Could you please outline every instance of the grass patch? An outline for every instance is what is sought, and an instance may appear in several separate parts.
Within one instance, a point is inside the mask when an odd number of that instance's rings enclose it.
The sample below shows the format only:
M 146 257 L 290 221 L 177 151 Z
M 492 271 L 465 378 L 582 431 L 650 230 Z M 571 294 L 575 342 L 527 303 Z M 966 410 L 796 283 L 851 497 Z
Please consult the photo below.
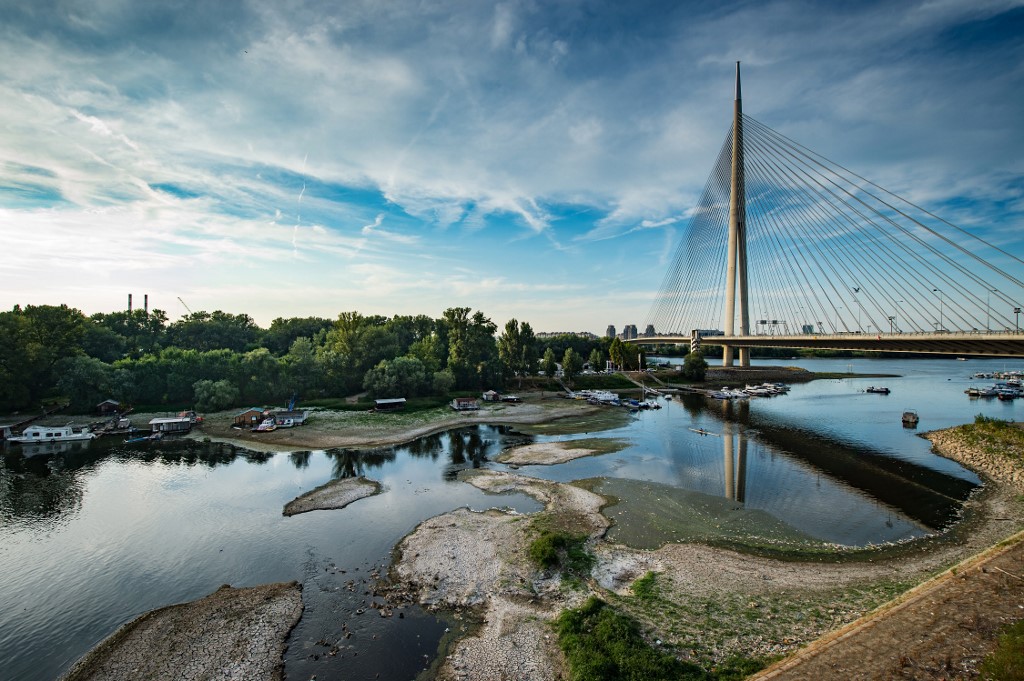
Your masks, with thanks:
M 617 452 L 628 447 L 630 443 L 622 439 L 610 438 L 582 438 L 582 439 L 563 441 L 562 447 L 569 450 L 582 449 L 590 450 L 597 454 L 604 454 Z
M 654 572 L 648 572 L 642 577 L 638 579 L 632 584 L 631 589 L 633 596 L 641 600 L 651 600 L 655 594 L 655 581 L 656 577 Z
M 640 679 L 651 681 L 663 681 L 704 680 L 710 677 L 698 666 L 680 661 L 670 654 L 657 651 L 645 642 L 641 635 L 638 622 L 618 612 L 593 595 L 582 607 L 564 611 L 555 622 L 559 643 L 569 663 L 571 681 L 612 681 Z
M 975 417 L 974 423 L 957 427 L 951 430 L 959 440 L 984 454 L 994 457 L 1010 459 L 1020 466 L 1024 460 L 1024 430 L 1012 421 L 989 417 L 980 414 Z
M 846 623 L 850 622 L 905 591 L 910 583 L 884 582 L 819 592 L 787 591 L 758 595 L 724 592 L 709 596 L 680 595 L 662 575 L 648 573 L 633 583 L 630 596 L 607 594 L 608 601 L 622 613 L 636 620 L 649 639 L 661 639 L 665 648 L 708 671 L 710 679 L 741 679 L 774 661 L 781 645 L 787 650 L 793 650 Z
M 544 529 L 530 544 L 528 551 L 531 561 L 539 568 L 547 570 L 559 570 L 564 578 L 577 579 L 588 575 L 595 562 L 594 556 L 585 550 L 586 535 L 576 535 Z
M 980 677 L 985 681 L 1024 681 L 1024 619 L 1012 625 L 1001 635 L 996 649 L 984 659 L 980 668 Z
M 555 624 L 560 646 L 565 654 L 570 666 L 569 678 L 573 681 L 630 681 L 634 680 L 655 681 L 738 681 L 765 667 L 768 660 L 734 655 L 706 668 L 692 662 L 681 660 L 669 652 L 655 648 L 644 639 L 639 622 L 593 595 L 584 605 L 577 609 L 567 610 L 560 615 Z

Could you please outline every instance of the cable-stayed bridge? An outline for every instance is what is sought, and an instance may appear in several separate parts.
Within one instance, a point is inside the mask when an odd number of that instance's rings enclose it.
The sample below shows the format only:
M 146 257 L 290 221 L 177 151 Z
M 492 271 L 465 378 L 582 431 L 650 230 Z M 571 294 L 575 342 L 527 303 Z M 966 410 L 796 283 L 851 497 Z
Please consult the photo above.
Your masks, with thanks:
M 725 347 L 724 364 L 729 367 L 737 350 L 740 365 L 749 365 L 750 347 L 776 347 L 962 354 L 980 356 L 1024 356 L 1024 335 L 1020 330 L 1021 305 L 1024 300 L 1024 261 L 999 243 L 1017 237 L 1016 230 L 982 239 L 827 159 L 742 113 L 739 68 L 737 63 L 733 123 L 647 319 L 655 334 L 635 339 L 639 344 L 688 343 L 699 337 Z

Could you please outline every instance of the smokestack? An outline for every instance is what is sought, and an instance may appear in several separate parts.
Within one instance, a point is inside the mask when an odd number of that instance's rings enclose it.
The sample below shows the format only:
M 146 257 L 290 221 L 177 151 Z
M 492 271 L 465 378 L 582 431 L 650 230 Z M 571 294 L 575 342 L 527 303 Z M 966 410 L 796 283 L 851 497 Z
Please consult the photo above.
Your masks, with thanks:
M 144 311 L 148 316 L 148 294 L 144 294 Z
M 132 295 L 130 292 L 128 295 L 128 312 L 130 313 L 132 310 Z

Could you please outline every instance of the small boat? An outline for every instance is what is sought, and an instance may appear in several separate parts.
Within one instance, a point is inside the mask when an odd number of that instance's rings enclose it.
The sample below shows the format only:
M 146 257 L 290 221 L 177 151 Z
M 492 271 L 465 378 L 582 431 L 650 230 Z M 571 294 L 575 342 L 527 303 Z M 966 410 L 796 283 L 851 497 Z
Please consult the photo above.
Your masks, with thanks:
M 689 430 L 698 434 L 706 436 L 707 435 L 716 436 L 720 436 L 719 434 L 712 432 L 702 428 L 689 428 Z
M 157 431 L 145 436 L 130 438 L 124 440 L 124 444 L 133 443 L 148 441 L 157 441 L 163 439 L 163 432 Z
M 890 389 L 887 387 L 879 387 L 871 386 L 867 388 L 866 387 L 865 392 L 868 393 L 883 394 L 887 395 L 890 394 Z
M 46 426 L 36 425 L 30 426 L 23 431 L 21 435 L 8 437 L 8 441 L 23 444 L 32 444 L 46 442 L 68 442 L 90 440 L 95 438 L 96 434 L 83 427 L 75 427 L 72 423 L 65 426 Z
M 277 429 L 277 425 L 273 417 L 263 420 L 259 425 L 254 428 L 252 432 L 268 432 L 273 431 Z
M 916 411 L 911 409 L 906 409 L 902 415 L 902 422 L 905 427 L 916 427 L 919 421 L 919 417 Z

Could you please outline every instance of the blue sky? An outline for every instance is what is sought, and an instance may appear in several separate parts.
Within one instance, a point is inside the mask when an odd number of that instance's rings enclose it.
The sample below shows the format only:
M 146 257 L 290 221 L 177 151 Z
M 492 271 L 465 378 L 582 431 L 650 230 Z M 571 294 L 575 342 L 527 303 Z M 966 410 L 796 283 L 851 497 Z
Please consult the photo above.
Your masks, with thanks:
M 185 308 L 247 313 L 264 326 L 278 316 L 334 316 L 339 312 L 439 315 L 451 305 L 480 309 L 500 325 L 513 316 L 540 331 L 603 329 L 643 323 L 731 122 L 734 61 L 743 61 L 744 113 L 885 187 L 1019 254 L 1024 187 L 1024 2 L 995 0 L 906 2 L 447 2 L 208 0 L 0 0 L 0 233 L 3 237 L 0 306 L 67 303 L 89 313 L 124 309 L 128 292 L 177 318 Z

